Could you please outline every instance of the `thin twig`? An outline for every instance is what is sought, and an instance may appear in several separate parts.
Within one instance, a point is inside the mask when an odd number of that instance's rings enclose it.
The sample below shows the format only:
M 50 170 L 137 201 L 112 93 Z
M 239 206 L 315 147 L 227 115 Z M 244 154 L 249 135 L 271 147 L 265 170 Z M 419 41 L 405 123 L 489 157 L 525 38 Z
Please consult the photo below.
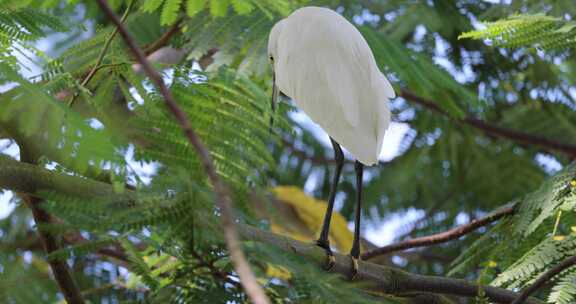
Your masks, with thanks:
M 501 218 L 509 215 L 514 212 L 514 206 L 506 207 L 483 218 L 474 220 L 469 223 L 441 233 L 436 234 L 404 241 L 378 248 L 367 252 L 362 255 L 362 259 L 366 260 L 377 256 L 387 254 L 396 251 L 418 247 L 429 246 L 434 244 L 443 243 L 458 238 L 475 230 L 483 226 L 485 226 Z
M 282 142 L 285 148 L 286 148 L 291 151 L 291 154 L 296 156 L 301 159 L 308 160 L 312 163 L 317 165 L 321 165 L 336 164 L 336 160 L 331 158 L 327 158 L 321 155 L 321 156 L 310 155 L 305 151 L 298 149 L 293 143 L 288 140 L 284 138 L 282 138 Z
M 171 28 L 166 31 L 160 38 L 144 48 L 144 53 L 148 55 L 154 52 L 167 44 L 168 42 L 173 36 L 175 34 L 179 31 L 181 27 L 180 25 L 183 19 L 178 19 L 171 27 Z
M 469 116 L 466 117 L 457 121 L 481 130 L 488 135 L 510 139 L 516 142 L 540 146 L 552 150 L 561 152 L 572 158 L 576 158 L 576 146 L 571 144 L 561 142 L 541 136 L 501 127 L 490 124 L 482 120 Z M 421 105 L 445 116 L 449 116 L 449 114 L 441 108 L 434 102 L 425 98 L 418 96 L 406 90 L 402 90 L 400 96 L 407 100 Z
M 129 268 L 129 259 L 122 246 L 120 243 L 114 243 L 109 246 L 103 248 L 99 248 L 94 252 L 100 255 L 109 257 L 118 260 L 124 267 Z M 63 234 L 63 238 L 66 243 L 70 245 L 79 245 L 91 242 L 85 238 L 78 232 Z
M 248 296 L 256 304 L 270 303 L 262 288 L 258 283 L 245 257 L 240 245 L 232 211 L 231 202 L 227 189 L 217 174 L 209 152 L 193 129 L 186 115 L 180 108 L 174 99 L 171 93 L 163 81 L 161 77 L 148 61 L 145 55 L 128 32 L 122 23 L 108 5 L 106 0 L 98 0 L 100 7 L 109 18 L 116 25 L 121 36 L 140 64 L 147 75 L 157 87 L 164 98 L 165 103 L 168 109 L 176 118 L 188 140 L 197 152 L 204 169 L 210 180 L 214 188 L 216 199 L 216 203 L 222 213 L 221 217 L 224 231 L 224 235 L 230 255 L 231 260 L 240 278 L 240 281 Z
M 546 272 L 541 276 L 530 286 L 522 291 L 518 297 L 511 304 L 519 304 L 523 303 L 529 296 L 544 285 L 551 279 L 555 276 L 568 268 L 576 265 L 576 256 L 573 256 L 567 259 L 566 259 L 559 264 L 552 268 Z
M 101 64 L 114 38 L 118 32 L 118 28 L 115 28 L 106 41 L 97 58 L 96 62 L 92 68 L 80 84 L 80 87 L 85 87 L 92 78 L 101 67 Z M 135 1 L 133 0 L 129 2 L 129 3 L 121 19 L 121 21 L 123 24 L 126 20 Z M 68 103 L 68 107 L 72 107 L 75 100 L 79 94 L 75 92 Z
M 321 155 L 317 156 L 315 155 L 311 155 L 305 151 L 297 148 L 294 144 L 285 138 L 281 138 L 281 141 L 284 147 L 289 150 L 291 154 L 303 160 L 307 160 L 316 165 L 331 165 L 336 164 L 336 160 L 333 158 L 328 158 Z M 367 167 L 368 168 L 378 168 L 383 165 L 389 165 L 391 161 L 379 161 L 377 166 Z M 355 162 L 349 159 L 345 159 L 344 162 L 345 165 L 353 165 Z
M 230 284 L 235 286 L 236 287 L 241 287 L 239 283 L 229 278 L 229 275 L 225 272 L 221 271 L 214 266 L 212 262 L 208 262 L 198 253 L 194 250 L 191 250 L 192 255 L 199 261 L 199 265 L 208 268 L 211 274 L 214 278 Z
M 450 192 L 445 198 L 441 200 L 437 200 L 431 207 L 427 209 L 425 214 L 423 217 L 411 222 L 406 225 L 411 227 L 405 227 L 407 228 L 402 227 L 402 229 L 406 229 L 405 232 L 403 230 L 402 234 L 396 237 L 396 240 L 400 240 L 406 237 L 411 236 L 417 231 L 419 225 L 424 222 L 433 217 L 434 213 L 438 211 L 442 204 L 443 204 L 450 200 L 454 194 L 454 192 Z
M 134 287 L 132 286 L 128 287 L 125 283 L 118 281 L 116 282 L 110 283 L 95 287 L 90 289 L 84 290 L 82 292 L 83 295 L 87 296 L 100 293 L 101 292 L 106 291 L 110 289 L 119 289 L 123 290 L 132 291 L 136 290 L 140 293 L 147 293 L 150 291 L 147 289 L 138 287 Z

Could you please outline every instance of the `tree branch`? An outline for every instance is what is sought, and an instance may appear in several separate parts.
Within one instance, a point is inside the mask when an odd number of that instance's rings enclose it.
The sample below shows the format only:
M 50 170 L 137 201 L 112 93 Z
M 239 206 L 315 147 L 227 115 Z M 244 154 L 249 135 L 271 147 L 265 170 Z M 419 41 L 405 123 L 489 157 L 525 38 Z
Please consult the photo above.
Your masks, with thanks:
M 26 204 L 31 209 L 39 237 L 45 252 L 48 255 L 53 252 L 61 250 L 57 239 L 53 234 L 42 230 L 41 226 L 52 223 L 52 217 L 45 211 L 41 207 L 43 200 L 28 194 L 21 194 L 22 198 Z M 69 268 L 65 260 L 57 259 L 47 259 L 55 279 L 67 303 L 74 304 L 83 304 L 84 300 L 72 276 Z M 20 146 L 20 156 L 22 161 L 31 164 L 36 163 L 36 160 L 26 153 L 24 146 Z
M 516 298 L 517 294 L 508 290 L 487 286 L 481 286 L 464 280 L 432 276 L 424 276 L 410 273 L 394 268 L 361 261 L 359 267 L 358 280 L 366 281 L 373 289 L 383 292 L 396 294 L 417 291 L 447 294 L 468 297 L 475 297 L 480 287 L 493 302 L 507 304 Z M 113 193 L 111 185 L 96 181 L 49 171 L 43 168 L 22 163 L 6 157 L 0 157 L 0 188 L 15 191 L 29 190 L 31 194 L 36 194 L 33 185 L 40 185 L 45 189 L 50 189 L 57 192 L 70 195 L 80 194 L 72 188 L 91 189 L 98 189 L 98 191 L 92 191 L 96 197 L 100 193 Z M 262 242 L 304 257 L 320 266 L 325 264 L 325 254 L 324 250 L 311 243 L 304 243 L 242 224 L 238 224 L 238 230 L 244 239 Z M 337 265 L 333 270 L 346 276 L 350 274 L 351 268 L 349 257 L 335 253 Z M 132 198 L 137 195 L 129 190 L 117 195 L 119 198 L 111 200 L 117 201 L 128 197 Z M 9 172 L 15 173 L 16 183 L 3 176 L 6 167 L 11 168 Z M 530 298 L 527 303 L 533 304 L 542 303 L 540 300 Z M 61 181 L 69 179 L 77 180 L 73 185 Z M 29 183 L 29 185 L 20 185 L 19 182 Z M 29 175 L 24 179 L 22 175 Z M 103 187 L 108 188 L 107 192 Z
M 530 286 L 522 291 L 518 297 L 511 304 L 518 304 L 525 303 L 526 299 L 533 293 L 544 285 L 551 279 L 556 275 L 568 268 L 576 265 L 576 256 L 573 256 L 567 259 L 566 259 L 559 264 L 552 268 L 546 272 L 541 276 Z
M 128 256 L 125 252 L 124 249 L 120 243 L 114 243 L 110 246 L 96 249 L 96 253 L 99 255 L 111 258 L 115 260 L 114 263 L 122 266 L 128 269 L 132 268 L 129 263 L 130 262 Z M 86 239 L 78 232 L 73 232 L 71 233 L 67 233 L 63 235 L 65 242 L 70 245 L 79 245 L 90 241 Z M 134 246 L 138 249 L 142 249 L 136 246 Z
M 469 116 L 466 117 L 457 121 L 473 127 L 482 131 L 488 135 L 510 139 L 516 142 L 540 146 L 548 149 L 557 151 L 567 155 L 572 158 L 576 158 L 576 146 L 535 135 L 501 127 L 492 125 L 479 119 Z M 447 112 L 440 108 L 435 102 L 416 95 L 406 90 L 402 90 L 400 96 L 407 100 L 421 105 L 434 111 L 435 112 L 447 117 L 451 116 Z
M 179 19 L 164 33 L 163 34 L 160 38 L 144 48 L 144 53 L 148 55 L 156 51 L 166 45 L 174 35 L 175 34 L 181 29 L 181 24 L 183 20 L 184 19 Z
M 307 160 L 316 165 L 321 165 L 336 164 L 336 160 L 331 158 L 327 158 L 322 155 L 318 156 L 314 155 L 309 155 L 306 151 L 298 149 L 294 144 L 285 138 L 281 138 L 282 143 L 284 147 L 291 151 L 291 154 L 296 156 L 301 159 Z M 354 164 L 348 160 L 345 160 L 348 164 Z
M 109 36 L 106 41 L 97 58 L 96 62 L 93 66 L 89 72 L 79 85 L 84 88 L 93 77 L 96 73 L 100 67 L 105 55 L 109 48 L 114 38 L 118 34 L 118 30 L 116 27 Z M 134 0 L 129 2 L 127 7 L 121 19 L 121 22 L 124 23 L 127 18 L 134 3 Z M 72 107 L 75 100 L 79 94 L 75 92 L 72 96 L 68 104 L 68 107 Z
M 64 260 L 57 260 L 47 259 L 55 279 L 67 303 L 74 304 L 80 304 L 84 303 L 82 296 L 71 274 L 69 267 Z M 60 247 L 56 238 L 51 234 L 42 230 L 41 225 L 51 224 L 50 215 L 40 207 L 42 200 L 31 196 L 25 195 L 23 198 L 27 205 L 31 208 L 34 220 L 36 224 L 39 236 L 45 252 L 48 255 L 53 252 L 60 250 Z
M 322 155 L 310 155 L 305 151 L 298 148 L 291 142 L 285 138 L 281 138 L 281 142 L 284 147 L 291 152 L 291 154 L 301 159 L 309 161 L 313 164 L 318 165 L 333 165 L 338 162 L 333 158 L 328 158 Z M 367 167 L 366 169 L 372 168 L 376 169 L 383 165 L 389 165 L 390 161 L 379 161 L 377 166 Z M 355 161 L 348 159 L 344 159 L 344 165 L 354 165 Z
M 514 213 L 515 206 L 509 206 L 495 212 L 487 216 L 480 219 L 476 219 L 467 224 L 436 234 L 404 241 L 389 245 L 365 252 L 362 256 L 362 259 L 367 260 L 377 256 L 387 254 L 396 251 L 412 248 L 427 246 L 447 242 L 458 238 L 464 235 L 474 231 L 479 228 L 487 225 L 504 217 Z
M 369 262 L 359 261 L 358 273 L 356 279 L 366 283 L 368 288 L 389 294 L 399 294 L 411 291 L 417 291 L 439 293 L 467 297 L 476 297 L 479 290 L 483 290 L 486 296 L 492 301 L 497 303 L 508 304 L 517 297 L 517 293 L 504 289 L 488 286 L 479 286 L 474 283 L 459 279 L 412 274 L 395 268 L 378 265 Z M 257 241 L 272 245 L 288 252 L 299 255 L 320 266 L 325 264 L 325 251 L 313 243 L 305 243 L 258 229 L 242 224 L 238 226 L 240 234 L 247 240 Z M 332 271 L 348 277 L 352 271 L 352 266 L 349 257 L 335 252 L 336 263 Z M 527 303 L 534 304 L 543 302 L 533 298 L 529 298 Z
M 240 287 L 239 283 L 229 278 L 229 274 L 225 272 L 221 271 L 214 266 L 212 262 L 208 262 L 199 254 L 193 249 L 190 251 L 194 258 L 198 260 L 199 266 L 203 266 L 209 269 L 209 271 L 214 278 L 223 282 L 228 283 L 235 286 L 236 287 Z
M 0 155 L 0 185 L 4 188 L 19 192 L 38 194 L 44 191 L 52 191 L 57 188 L 60 193 L 71 196 L 85 199 L 96 198 L 105 200 L 124 201 L 129 201 L 135 198 L 129 191 L 121 194 L 115 193 L 109 184 L 90 180 L 90 182 L 86 179 L 76 176 L 61 174 L 51 171 L 42 169 L 34 165 L 25 163 L 21 163 L 5 155 Z
M 259 304 L 270 303 L 262 288 L 258 283 L 241 249 L 233 217 L 232 203 L 227 190 L 217 174 L 209 152 L 193 129 L 186 115 L 180 108 L 174 99 L 171 93 L 164 83 L 161 77 L 148 61 L 145 55 L 128 32 L 122 23 L 108 5 L 106 0 L 98 0 L 98 4 L 111 21 L 115 24 L 118 29 L 121 36 L 140 64 L 147 75 L 156 86 L 163 97 L 168 110 L 172 113 L 179 123 L 189 142 L 197 152 L 204 169 L 210 180 L 214 188 L 216 199 L 216 204 L 220 209 L 225 238 L 232 262 L 243 286 L 249 298 L 255 303 Z

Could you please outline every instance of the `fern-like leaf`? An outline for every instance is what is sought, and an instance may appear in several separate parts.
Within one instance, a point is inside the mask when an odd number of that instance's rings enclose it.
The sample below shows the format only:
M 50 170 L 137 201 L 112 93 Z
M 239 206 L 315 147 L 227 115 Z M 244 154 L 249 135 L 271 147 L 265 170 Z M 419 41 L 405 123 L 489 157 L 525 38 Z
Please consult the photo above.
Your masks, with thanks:
M 574 48 L 576 45 L 576 22 L 553 17 L 542 14 L 536 14 L 534 15 L 516 15 L 499 21 L 487 23 L 485 29 L 464 33 L 458 38 L 484 39 L 488 39 L 498 46 L 510 48 L 527 47 L 531 47 L 544 50 L 559 50 L 569 48 Z

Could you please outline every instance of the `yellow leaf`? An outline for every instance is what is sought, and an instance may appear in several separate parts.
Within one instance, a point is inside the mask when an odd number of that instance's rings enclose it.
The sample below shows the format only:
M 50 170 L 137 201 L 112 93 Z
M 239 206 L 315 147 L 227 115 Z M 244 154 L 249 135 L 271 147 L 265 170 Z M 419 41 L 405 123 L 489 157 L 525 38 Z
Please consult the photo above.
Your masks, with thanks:
M 490 261 L 487 263 L 487 267 L 492 268 L 498 267 L 496 266 L 498 265 L 497 262 L 491 260 L 492 261 Z
M 281 208 L 277 204 L 272 207 L 281 214 L 268 215 L 270 222 L 270 228 L 272 232 L 305 242 L 315 241 L 319 234 L 327 207 L 327 203 L 321 200 L 317 200 L 305 194 L 300 188 L 293 186 L 279 186 L 272 189 L 277 200 L 274 202 L 290 208 Z M 331 244 L 337 248 L 340 252 L 346 252 L 350 250 L 353 239 L 353 234 L 348 228 L 346 219 L 339 212 L 334 211 L 332 217 L 329 237 Z M 282 266 L 268 263 L 266 267 L 266 275 L 287 281 L 293 277 L 289 270 Z
M 292 275 L 290 271 L 286 268 L 282 266 L 273 264 L 267 263 L 266 272 L 267 277 L 272 277 L 280 279 L 287 281 L 292 278 Z
M 576 180 L 572 180 L 571 179 L 570 184 L 572 187 L 576 187 Z
M 563 241 L 565 238 L 565 236 L 562 236 L 558 235 L 560 236 L 555 236 L 554 235 L 553 240 L 558 241 Z
M 50 267 L 48 263 L 43 259 L 36 258 L 36 256 L 32 256 L 32 260 L 31 264 L 42 273 L 46 273 L 50 272 Z M 20 261 L 18 262 L 22 262 L 24 261 Z
M 312 231 L 316 234 L 310 236 L 300 235 L 290 235 L 283 233 L 279 227 L 286 229 L 281 222 L 276 222 L 274 218 L 270 220 L 273 222 L 272 228 L 277 230 L 275 232 L 296 238 L 303 241 L 310 241 L 315 240 L 319 233 L 322 225 L 327 206 L 325 201 L 315 199 L 306 195 L 300 188 L 293 186 L 278 186 L 272 190 L 278 200 L 293 207 L 299 219 Z M 342 215 L 335 211 L 332 216 L 329 238 L 331 242 L 339 251 L 344 252 L 350 250 L 353 239 L 353 234 L 348 228 L 347 221 Z
M 576 226 L 572 226 L 571 229 L 572 232 L 575 233 L 576 233 Z
M 296 240 L 303 241 L 309 241 L 310 237 L 306 235 L 294 231 L 290 231 L 286 229 L 281 225 L 279 225 L 274 222 L 272 222 L 270 227 L 272 232 L 292 238 Z

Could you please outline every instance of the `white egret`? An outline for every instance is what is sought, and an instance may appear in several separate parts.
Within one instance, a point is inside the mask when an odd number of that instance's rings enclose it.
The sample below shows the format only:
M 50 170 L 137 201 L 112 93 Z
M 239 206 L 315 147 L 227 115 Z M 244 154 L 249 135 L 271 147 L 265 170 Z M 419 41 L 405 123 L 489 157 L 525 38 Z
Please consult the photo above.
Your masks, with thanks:
M 330 137 L 337 163 L 321 233 L 317 244 L 326 250 L 329 260 L 328 265 L 330 269 L 334 264 L 334 259 L 329 245 L 328 234 L 337 186 L 344 161 L 341 145 L 356 158 L 355 164 L 357 191 L 355 217 L 354 241 L 350 254 L 353 262 L 355 274 L 360 253 L 359 238 L 362 192 L 363 166 L 376 164 L 381 150 L 384 136 L 390 120 L 388 101 L 396 96 L 392 86 L 378 68 L 372 52 L 362 35 L 351 23 L 337 13 L 329 9 L 317 7 L 305 7 L 294 11 L 291 15 L 275 24 L 270 33 L 268 45 L 268 53 L 273 65 L 274 78 L 272 104 L 273 111 L 279 92 L 293 99 L 297 106 L 326 131 Z

